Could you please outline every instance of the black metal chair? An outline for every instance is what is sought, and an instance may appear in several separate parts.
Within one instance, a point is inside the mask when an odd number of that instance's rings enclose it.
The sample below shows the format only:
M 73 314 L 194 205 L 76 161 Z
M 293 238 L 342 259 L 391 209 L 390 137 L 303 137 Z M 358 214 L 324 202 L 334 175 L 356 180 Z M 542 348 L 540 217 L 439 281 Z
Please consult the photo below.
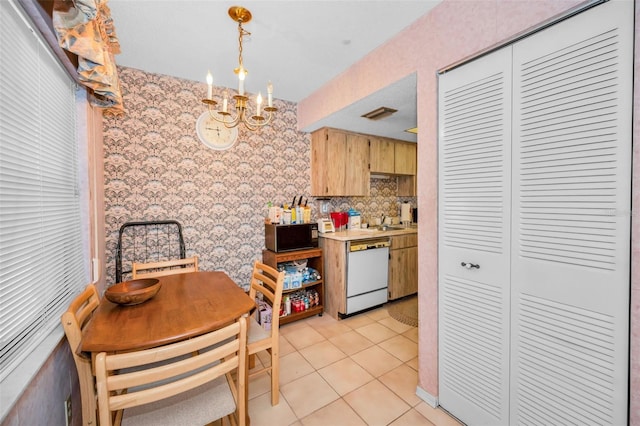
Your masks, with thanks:
M 181 224 L 175 220 L 161 220 L 157 221 L 146 221 L 128 222 L 122 225 L 119 231 L 117 246 L 115 282 L 132 279 L 132 266 L 134 262 L 145 263 L 176 259 L 185 259 L 185 246 Z

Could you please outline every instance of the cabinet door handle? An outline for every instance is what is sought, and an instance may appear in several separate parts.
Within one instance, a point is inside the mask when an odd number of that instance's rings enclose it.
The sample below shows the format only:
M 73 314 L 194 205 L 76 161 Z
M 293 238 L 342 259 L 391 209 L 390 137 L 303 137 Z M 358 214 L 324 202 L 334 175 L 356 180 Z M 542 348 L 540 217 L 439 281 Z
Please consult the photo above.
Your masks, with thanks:
M 465 261 L 461 262 L 461 266 L 466 268 L 467 269 L 471 269 L 475 268 L 476 269 L 480 269 L 480 265 L 479 264 L 475 264 L 468 262 L 463 262 Z

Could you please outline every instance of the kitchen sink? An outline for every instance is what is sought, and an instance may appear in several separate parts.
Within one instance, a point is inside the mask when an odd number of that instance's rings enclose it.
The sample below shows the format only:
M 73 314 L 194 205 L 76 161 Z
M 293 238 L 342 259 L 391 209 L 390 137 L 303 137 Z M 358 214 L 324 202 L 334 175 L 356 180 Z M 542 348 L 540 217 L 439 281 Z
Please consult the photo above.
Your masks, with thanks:
M 394 225 L 380 225 L 378 226 L 367 228 L 373 231 L 383 231 L 402 230 L 410 229 L 414 228 L 410 226 Z
M 374 233 L 389 231 L 408 230 L 417 230 L 417 225 L 405 226 L 398 224 L 393 225 L 385 225 L 371 226 L 367 228 L 363 228 L 358 230 L 358 231 Z

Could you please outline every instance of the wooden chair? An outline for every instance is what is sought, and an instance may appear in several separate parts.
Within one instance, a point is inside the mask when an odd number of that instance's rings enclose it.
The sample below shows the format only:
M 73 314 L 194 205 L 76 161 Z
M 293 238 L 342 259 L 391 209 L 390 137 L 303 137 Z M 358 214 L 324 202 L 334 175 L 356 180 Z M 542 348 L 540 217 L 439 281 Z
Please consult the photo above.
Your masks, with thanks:
M 132 268 L 133 279 L 150 278 L 182 273 L 194 272 L 198 272 L 198 257 L 195 256 L 190 258 L 172 260 L 146 263 L 133 263 Z
M 236 322 L 226 327 L 191 339 L 155 348 L 120 354 L 98 353 L 95 363 L 97 390 L 101 426 L 116 424 L 147 425 L 172 424 L 205 424 L 227 417 L 231 424 L 245 425 L 247 416 L 246 397 L 246 318 L 241 318 Z M 236 371 L 237 385 L 231 376 Z M 115 419 L 112 423 L 112 415 L 115 411 Z
M 96 397 L 95 383 L 90 359 L 79 356 L 78 349 L 82 335 L 82 330 L 90 317 L 99 304 L 100 299 L 97 290 L 93 284 L 89 284 L 82 293 L 73 300 L 65 313 L 61 316 L 61 320 L 74 360 L 77 370 L 79 379 L 82 408 L 82 421 L 84 426 L 96 426 L 96 410 L 97 406 Z
M 255 311 L 252 316 L 253 320 L 249 320 L 248 345 L 248 354 L 253 355 L 264 350 L 270 353 L 271 364 L 264 368 L 251 372 L 250 376 L 269 371 L 271 375 L 271 404 L 276 406 L 279 402 L 279 313 L 282 297 L 284 277 L 284 271 L 279 272 L 275 269 L 256 260 L 252 274 L 249 294 L 252 300 L 255 300 L 257 294 L 261 293 L 264 299 L 270 303 L 273 309 L 272 314 L 272 321 L 270 330 L 265 330 L 257 321 Z

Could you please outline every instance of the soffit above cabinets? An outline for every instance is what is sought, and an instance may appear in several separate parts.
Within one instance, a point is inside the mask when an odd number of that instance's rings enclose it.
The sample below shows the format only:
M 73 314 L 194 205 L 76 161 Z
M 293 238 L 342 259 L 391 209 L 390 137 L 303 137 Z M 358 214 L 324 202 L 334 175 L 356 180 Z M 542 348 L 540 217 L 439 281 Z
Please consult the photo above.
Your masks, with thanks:
M 406 131 L 417 126 L 417 89 L 416 74 L 414 73 L 342 109 L 301 130 L 311 132 L 323 127 L 330 127 L 360 133 L 386 137 L 412 142 L 417 142 L 417 134 Z M 361 116 L 364 114 L 380 107 L 380 105 L 398 110 L 389 116 L 378 120 L 371 120 Z

